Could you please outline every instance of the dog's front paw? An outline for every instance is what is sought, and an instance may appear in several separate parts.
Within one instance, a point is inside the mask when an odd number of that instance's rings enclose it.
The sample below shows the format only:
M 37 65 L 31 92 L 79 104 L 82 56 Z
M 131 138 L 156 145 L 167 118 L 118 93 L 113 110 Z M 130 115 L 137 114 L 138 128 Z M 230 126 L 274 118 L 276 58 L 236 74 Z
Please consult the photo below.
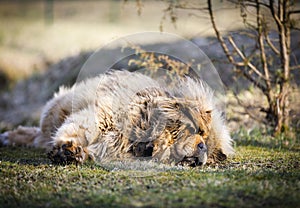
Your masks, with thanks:
M 55 145 L 52 150 L 48 154 L 48 158 L 55 164 L 69 164 L 73 163 L 77 164 L 81 164 L 86 160 L 89 158 L 87 150 L 79 145 L 77 145 L 73 142 L 71 141 L 67 141 L 69 142 L 63 142 L 65 143 L 59 145 Z
M 1 134 L 0 135 L 0 146 L 5 146 L 9 145 L 9 138 L 8 134 L 9 136 L 8 132 L 6 132 Z

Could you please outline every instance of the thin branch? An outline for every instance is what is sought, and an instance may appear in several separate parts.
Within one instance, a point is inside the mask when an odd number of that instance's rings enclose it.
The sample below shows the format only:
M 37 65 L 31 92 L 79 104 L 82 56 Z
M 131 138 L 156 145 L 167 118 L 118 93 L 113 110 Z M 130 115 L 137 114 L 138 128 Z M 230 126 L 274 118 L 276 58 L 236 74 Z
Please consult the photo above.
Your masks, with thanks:
M 274 7 L 274 0 L 270 0 L 270 7 L 271 13 L 276 23 L 278 28 L 280 28 L 280 26 L 281 22 L 279 18 L 275 12 Z
M 288 14 L 289 16 L 293 14 L 297 14 L 300 13 L 300 10 L 296 10 L 292 11 L 289 11 Z
M 267 33 L 265 36 L 265 39 L 268 44 L 275 54 L 280 55 L 280 52 L 274 45 L 271 41 Z
M 192 13 L 188 13 L 188 16 L 191 17 L 195 17 L 200 19 L 204 19 L 207 20 L 207 15 L 201 14 L 203 15 Z
M 265 86 L 259 82 L 259 80 L 254 77 L 251 76 L 251 74 L 249 74 L 247 70 L 241 70 L 243 74 L 243 76 L 247 79 L 257 87 L 262 90 L 262 91 L 265 95 L 267 92 L 267 90 Z
M 254 40 L 256 40 L 256 36 L 253 32 L 253 31 L 244 30 L 246 31 L 241 30 L 243 31 L 238 31 L 238 34 L 247 36 L 248 37 Z
M 300 69 L 300 65 L 295 65 L 297 66 L 292 66 L 291 65 L 290 70 Z
M 203 11 L 207 11 L 208 8 L 204 7 L 191 7 L 180 5 L 175 5 L 174 8 L 179 9 L 190 10 Z
M 284 82 L 287 82 L 289 78 L 289 58 L 290 42 L 290 31 L 287 25 L 288 24 L 287 19 L 287 15 L 286 17 L 285 13 L 288 9 L 289 5 L 288 6 L 289 2 L 287 1 L 279 1 L 279 10 L 281 23 L 280 26 L 280 36 L 281 46 L 282 62 L 284 74 Z
M 293 67 L 298 66 L 299 65 L 300 67 L 299 61 L 298 63 L 298 59 L 295 53 L 291 52 L 293 53 L 290 53 L 292 59 L 293 57 L 293 60 L 295 63 Z
M 230 62 L 231 63 L 235 65 L 236 65 L 236 62 L 230 52 L 226 45 L 224 40 L 219 31 L 217 28 L 214 16 L 212 9 L 212 7 L 211 0 L 209 0 L 207 1 L 208 5 L 208 9 L 212 25 L 215 32 L 218 40 L 220 43 L 226 56 Z
M 231 36 L 228 36 L 228 39 L 231 44 L 240 57 L 242 58 L 245 66 L 247 66 L 257 74 L 257 75 L 265 80 L 268 80 L 255 66 L 251 63 L 249 59 L 247 59 L 243 53 L 242 53 L 233 40 Z
M 208 0 L 208 7 L 209 13 L 213 28 L 216 34 L 218 40 L 227 58 L 230 62 L 232 64 L 235 66 L 243 66 L 247 65 L 260 76 L 263 77 L 264 77 L 255 67 L 255 66 L 248 62 L 244 55 L 242 53 L 238 48 L 233 41 L 231 37 L 228 38 L 231 43 L 236 50 L 242 58 L 244 62 L 237 62 L 232 55 L 227 46 L 225 42 L 218 29 L 217 28 L 212 8 L 211 0 Z
M 209 13 L 213 28 L 216 34 L 218 40 L 229 62 L 235 66 L 239 67 L 243 66 L 247 66 L 258 74 L 259 77 L 264 78 L 265 78 L 256 68 L 256 67 L 249 62 L 244 55 L 239 49 L 234 42 L 230 36 L 228 38 L 230 42 L 235 49 L 238 54 L 240 55 L 243 60 L 243 62 L 237 62 L 232 55 L 227 46 L 216 25 L 214 15 L 212 9 L 212 7 L 211 0 L 208 0 L 207 3 L 208 3 L 208 7 Z M 247 71 L 248 70 L 242 70 L 244 76 L 256 86 L 260 88 L 265 94 L 266 92 L 266 87 L 259 82 L 258 81 L 258 80 L 251 76 Z
M 267 96 L 271 98 L 272 96 L 272 92 L 270 78 L 269 71 L 267 63 L 265 49 L 262 28 L 262 19 L 260 9 L 260 5 L 258 4 L 258 0 L 256 0 L 257 5 L 256 9 L 257 15 L 256 13 L 257 19 L 257 23 L 258 37 L 258 41 L 260 50 L 260 55 L 263 68 L 266 79 L 265 81 L 268 92 L 268 94 Z
M 237 0 L 239 1 L 233 0 L 227 0 L 230 2 L 234 4 L 241 4 L 242 1 L 243 6 L 247 6 L 256 7 L 256 5 L 254 1 L 250 1 L 250 0 L 244 2 L 244 1 Z M 259 5 L 263 6 L 267 8 L 271 7 L 267 4 L 263 2 L 259 2 Z

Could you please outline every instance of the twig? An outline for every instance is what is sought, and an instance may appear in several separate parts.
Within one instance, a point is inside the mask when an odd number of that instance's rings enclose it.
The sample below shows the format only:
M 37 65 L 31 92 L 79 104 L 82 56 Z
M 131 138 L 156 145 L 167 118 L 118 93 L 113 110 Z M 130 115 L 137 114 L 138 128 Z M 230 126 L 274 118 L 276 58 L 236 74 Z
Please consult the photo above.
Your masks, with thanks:
M 244 66 L 247 66 L 257 74 L 257 75 L 265 80 L 268 80 L 254 65 L 250 62 L 240 50 L 237 46 L 230 35 L 229 37 L 228 35 L 228 39 L 231 44 L 240 57 L 243 59 Z
M 290 67 L 291 70 L 300 69 L 300 65 L 298 65 Z
M 262 28 L 262 19 L 260 11 L 260 6 L 258 2 L 258 0 L 256 0 L 257 6 L 256 8 L 257 14 L 256 13 L 257 18 L 258 36 L 258 44 L 259 42 L 261 60 L 263 67 L 264 72 L 266 79 L 265 81 L 268 93 L 267 94 L 268 97 L 271 98 L 273 96 L 270 79 L 269 71 L 267 63 L 265 49 Z
M 274 45 L 271 41 L 267 33 L 265 36 L 265 39 L 268 44 L 275 54 L 280 55 L 280 52 L 279 51 Z
M 230 62 L 231 63 L 235 65 L 237 65 L 237 63 L 234 59 L 226 45 L 224 40 L 219 31 L 217 28 L 215 21 L 214 14 L 213 15 L 211 0 L 209 0 L 207 1 L 208 5 L 208 9 L 212 25 L 217 37 L 226 56 Z
M 260 76 L 258 77 L 264 78 L 264 76 L 257 70 L 255 66 L 250 63 L 249 62 L 238 48 L 234 42 L 231 37 L 228 38 L 232 45 L 239 54 L 243 60 L 245 62 L 237 62 L 232 55 L 227 46 L 225 42 L 218 29 L 217 28 L 212 8 L 211 0 L 209 0 L 207 1 L 208 5 L 208 8 L 211 21 L 213 28 L 216 34 L 218 40 L 229 62 L 235 66 L 241 67 L 242 66 L 248 66 Z M 266 87 L 260 83 L 245 70 L 242 70 L 245 77 L 258 87 L 265 93 L 266 91 Z
M 292 10 L 294 11 L 290 11 L 289 10 L 288 15 L 300 13 L 300 10 Z

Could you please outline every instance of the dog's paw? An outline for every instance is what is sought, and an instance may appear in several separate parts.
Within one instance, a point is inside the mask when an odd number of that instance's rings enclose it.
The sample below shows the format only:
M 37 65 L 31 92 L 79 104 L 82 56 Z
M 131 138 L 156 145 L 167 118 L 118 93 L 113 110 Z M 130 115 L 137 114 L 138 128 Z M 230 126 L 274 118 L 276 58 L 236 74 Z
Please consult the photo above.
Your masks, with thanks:
M 81 164 L 86 160 L 90 157 L 89 156 L 87 150 L 79 145 L 77 145 L 73 142 L 71 141 L 67 141 L 69 142 L 63 142 L 65 143 L 59 145 L 55 145 L 52 150 L 48 153 L 48 158 L 55 164 L 62 164 L 62 165 L 74 163 L 77 164 Z
M 9 139 L 8 132 L 6 132 L 1 134 L 0 135 L 0 146 L 5 146 L 9 145 Z

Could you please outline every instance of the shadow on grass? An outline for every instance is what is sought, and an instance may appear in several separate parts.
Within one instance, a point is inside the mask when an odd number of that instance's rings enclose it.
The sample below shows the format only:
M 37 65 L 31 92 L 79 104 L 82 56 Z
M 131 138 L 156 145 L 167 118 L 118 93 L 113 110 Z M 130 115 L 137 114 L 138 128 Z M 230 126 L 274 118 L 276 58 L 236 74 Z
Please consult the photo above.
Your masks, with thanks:
M 35 166 L 40 165 L 51 164 L 51 162 L 47 157 L 45 150 L 41 149 L 25 147 L 18 147 L 11 146 L 7 147 L 0 147 L 0 161 L 4 161 L 18 164 L 23 165 L 33 165 Z
M 106 171 L 99 167 L 90 167 L 85 165 L 79 168 L 75 166 L 51 166 L 44 150 L 31 148 L 17 147 L 0 147 L 0 203 L 0 207 L 246 207 L 282 207 L 299 207 L 299 188 L 298 184 L 299 178 L 299 160 L 295 152 L 278 152 L 274 154 L 270 151 L 253 148 L 242 147 L 239 151 L 240 155 L 233 160 L 207 167 L 196 169 L 164 171 L 149 177 L 138 177 L 128 174 L 131 171 Z M 252 145 L 242 140 L 240 144 Z M 263 142 L 264 147 L 272 148 Z

